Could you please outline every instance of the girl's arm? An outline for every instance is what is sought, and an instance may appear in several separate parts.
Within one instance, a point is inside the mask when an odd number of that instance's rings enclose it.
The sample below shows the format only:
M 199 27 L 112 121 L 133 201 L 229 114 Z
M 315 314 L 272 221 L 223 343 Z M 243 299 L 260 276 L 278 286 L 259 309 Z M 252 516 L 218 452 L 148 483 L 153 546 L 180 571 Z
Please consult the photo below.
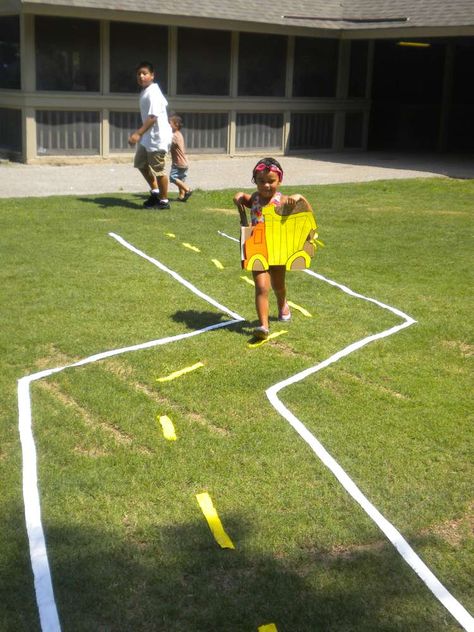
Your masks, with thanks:
M 237 208 L 239 212 L 240 218 L 240 222 L 241 226 L 248 226 L 248 220 L 245 208 L 250 208 L 251 204 L 252 196 L 243 192 L 239 192 L 234 195 L 233 201 Z

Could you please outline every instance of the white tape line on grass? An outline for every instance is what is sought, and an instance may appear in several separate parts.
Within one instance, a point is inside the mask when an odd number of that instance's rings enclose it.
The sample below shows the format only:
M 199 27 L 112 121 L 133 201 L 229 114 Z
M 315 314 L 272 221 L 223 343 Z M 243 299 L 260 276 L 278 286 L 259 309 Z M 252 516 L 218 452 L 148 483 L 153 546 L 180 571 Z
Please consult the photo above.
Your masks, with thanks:
M 406 562 L 417 574 L 434 595 L 446 608 L 467 632 L 474 632 L 474 620 L 464 607 L 446 589 L 398 531 L 376 508 L 366 497 L 338 463 L 306 427 L 278 398 L 278 393 L 287 386 L 296 383 L 336 362 L 372 342 L 392 335 L 414 324 L 415 320 L 400 310 L 375 299 L 360 294 L 343 285 L 307 269 L 304 272 L 331 285 L 356 298 L 370 302 L 399 316 L 404 322 L 399 325 L 357 341 L 339 351 L 320 363 L 282 381 L 267 389 L 266 393 L 269 400 L 274 407 L 290 424 L 332 473 L 351 496 L 358 503 L 392 543 Z M 218 230 L 218 233 L 234 241 L 238 240 Z
M 239 239 L 229 235 L 221 231 L 217 231 L 221 236 L 225 237 L 230 240 L 234 241 L 238 243 L 240 243 L 240 241 Z
M 375 304 L 393 313 L 401 318 L 406 322 L 406 327 L 417 322 L 417 321 L 412 318 L 400 310 L 375 299 L 363 295 L 352 290 L 346 286 L 325 277 L 309 269 L 305 269 L 304 272 L 333 286 L 337 287 L 349 295 Z
M 150 262 L 161 270 L 166 272 L 197 295 L 216 307 L 220 310 L 239 320 L 244 320 L 241 316 L 230 310 L 199 290 L 193 285 L 187 281 L 177 273 L 167 267 L 155 259 L 136 248 L 121 237 L 114 233 L 109 233 L 109 235 L 118 241 L 122 245 Z
M 18 380 L 19 431 L 22 453 L 22 482 L 25 518 L 37 604 L 42 632 L 60 632 L 61 628 L 54 594 L 41 515 L 41 506 L 37 475 L 37 452 L 33 434 L 30 387 L 31 383 L 67 369 L 82 366 L 121 354 L 150 348 L 178 341 L 243 321 L 244 318 L 221 305 L 200 291 L 184 279 L 156 260 L 149 257 L 126 242 L 117 235 L 111 235 L 120 243 L 151 262 L 162 270 L 169 273 L 178 281 L 199 296 L 228 314 L 234 316 L 233 320 L 211 325 L 198 330 L 98 353 L 67 365 L 41 371 Z
M 23 464 L 23 478 L 22 482 L 25 517 L 37 604 L 40 619 L 41 629 L 45 632 L 56 632 L 60 630 L 60 626 L 54 596 L 41 517 L 40 501 L 37 483 L 37 476 L 36 449 L 31 428 L 31 404 L 29 388 L 30 382 L 34 380 L 34 376 L 29 376 L 20 379 L 18 383 L 19 427 Z
M 274 407 L 289 423 L 309 446 L 323 463 L 334 475 L 344 488 L 369 516 L 381 530 L 394 546 L 406 562 L 418 575 L 434 595 L 445 607 L 465 630 L 469 632 L 474 632 L 474 620 L 464 607 L 455 599 L 416 553 L 400 533 L 380 512 L 366 497 L 339 464 L 307 428 L 279 399 L 278 394 L 281 390 L 304 379 L 310 375 L 314 374 L 374 341 L 390 336 L 415 323 L 414 319 L 396 308 L 387 305 L 375 299 L 369 298 L 351 290 L 345 286 L 328 279 L 310 270 L 305 272 L 330 284 L 353 296 L 375 304 L 399 316 L 404 320 L 402 324 L 364 338 L 349 345 L 318 364 L 290 377 L 267 389 L 266 393 L 269 400 Z

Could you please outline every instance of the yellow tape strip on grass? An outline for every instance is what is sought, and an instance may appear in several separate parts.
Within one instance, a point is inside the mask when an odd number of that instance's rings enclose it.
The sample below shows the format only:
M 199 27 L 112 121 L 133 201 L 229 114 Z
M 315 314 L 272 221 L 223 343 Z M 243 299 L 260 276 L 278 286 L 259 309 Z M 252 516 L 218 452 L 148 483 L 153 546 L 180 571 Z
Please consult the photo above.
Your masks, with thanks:
M 282 331 L 275 332 L 269 335 L 266 339 L 260 340 L 257 341 L 252 343 L 248 343 L 248 347 L 251 348 L 255 348 L 260 346 L 268 342 L 273 339 L 278 337 L 286 333 L 288 333 L 287 330 L 280 330 Z
M 187 367 L 172 373 L 165 377 L 157 378 L 156 382 L 165 382 L 170 381 L 179 377 L 196 369 L 204 366 L 203 362 L 199 362 L 189 367 Z
M 222 263 L 217 259 L 212 259 L 212 261 L 217 268 L 222 270 L 224 267 Z
M 223 548 L 235 549 L 234 545 L 224 529 L 214 506 L 212 500 L 207 492 L 196 494 L 197 501 L 208 523 L 210 529 L 213 534 L 215 539 L 219 545 Z
M 201 251 L 198 247 L 194 246 L 191 244 L 186 242 L 182 242 L 182 245 L 187 248 L 195 252 L 201 252 Z
M 311 313 L 304 308 L 296 304 L 291 301 L 287 301 L 288 305 L 292 308 L 300 312 L 301 313 L 305 316 L 310 318 L 312 317 Z
M 255 286 L 255 284 L 253 280 L 246 276 L 242 275 L 240 278 L 245 282 L 249 284 L 250 285 Z
M 164 437 L 166 439 L 170 441 L 174 441 L 178 439 L 176 435 L 174 426 L 171 420 L 168 416 L 164 415 L 159 417 L 159 421 L 161 425 Z

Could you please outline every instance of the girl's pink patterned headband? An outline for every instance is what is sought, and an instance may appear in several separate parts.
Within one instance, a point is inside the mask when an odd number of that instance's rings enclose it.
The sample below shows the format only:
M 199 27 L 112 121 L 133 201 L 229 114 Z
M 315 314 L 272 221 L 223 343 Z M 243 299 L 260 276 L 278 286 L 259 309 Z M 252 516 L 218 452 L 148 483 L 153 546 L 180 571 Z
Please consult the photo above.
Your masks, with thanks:
M 256 173 L 264 171 L 271 171 L 277 173 L 279 177 L 280 183 L 283 179 L 283 172 L 280 168 L 273 164 L 269 165 L 268 165 L 263 162 L 262 162 L 258 164 L 257 164 L 254 170 L 255 174 Z

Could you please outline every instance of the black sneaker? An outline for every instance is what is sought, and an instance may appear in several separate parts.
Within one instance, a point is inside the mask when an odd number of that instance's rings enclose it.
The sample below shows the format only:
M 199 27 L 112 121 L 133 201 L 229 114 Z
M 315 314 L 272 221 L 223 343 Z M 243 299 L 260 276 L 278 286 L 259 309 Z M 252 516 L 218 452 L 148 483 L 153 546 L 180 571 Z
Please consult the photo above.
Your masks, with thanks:
M 183 198 L 183 201 L 186 202 L 191 196 L 193 192 L 193 190 L 190 190 L 186 192 Z
M 158 205 L 160 201 L 159 196 L 158 194 L 151 192 L 149 198 L 142 205 L 146 208 L 152 208 Z
M 165 201 L 159 200 L 158 201 L 155 205 L 156 208 L 159 209 L 165 210 L 166 209 L 171 209 L 169 201 Z

